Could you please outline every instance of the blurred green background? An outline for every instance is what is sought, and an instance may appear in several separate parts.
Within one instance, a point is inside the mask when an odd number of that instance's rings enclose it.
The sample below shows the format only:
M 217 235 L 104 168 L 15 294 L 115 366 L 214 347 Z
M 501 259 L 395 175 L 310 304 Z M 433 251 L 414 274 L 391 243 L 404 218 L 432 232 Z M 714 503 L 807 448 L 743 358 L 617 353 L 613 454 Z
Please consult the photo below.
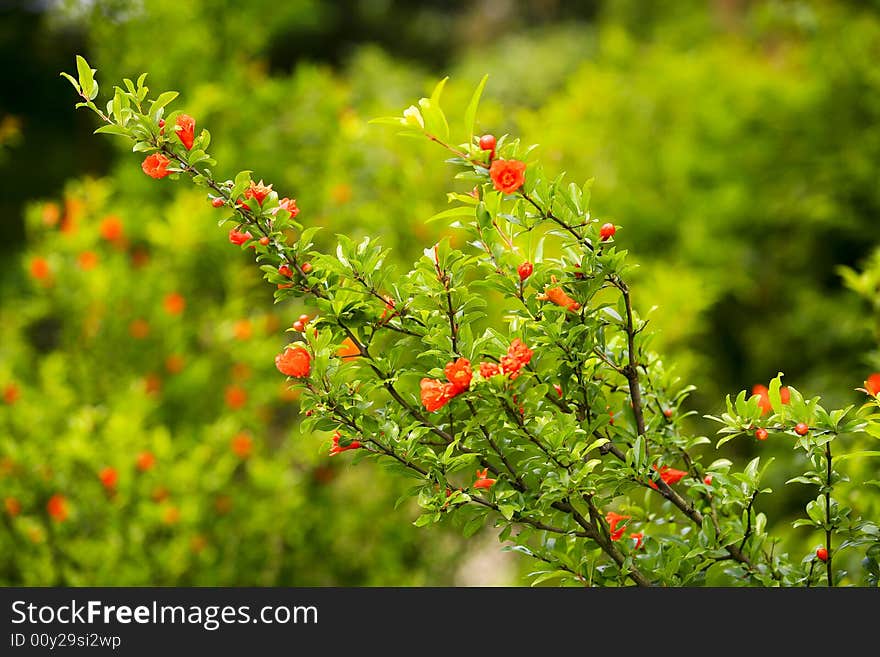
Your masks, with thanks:
M 371 117 L 396 113 L 449 74 L 448 105 L 462 109 L 480 76 L 490 73 L 478 129 L 540 143 L 544 162 L 581 180 L 594 175 L 593 214 L 623 226 L 617 237 L 641 265 L 633 285 L 636 304 L 658 332 L 656 347 L 698 391 L 691 404 L 702 412 L 718 411 L 725 395 L 786 372 L 786 382 L 835 406 L 860 400 L 854 389 L 879 365 L 871 305 L 845 286 L 838 267 L 860 269 L 880 242 L 880 2 L 688 0 L 672 3 L 608 0 L 357 1 L 96 0 L 89 2 L 0 2 L 0 223 L 0 495 L 7 505 L 0 524 L 0 584 L 421 585 L 518 583 L 527 565 L 499 553 L 492 534 L 466 543 L 450 529 L 417 530 L 411 507 L 392 508 L 408 484 L 372 467 L 351 468 L 326 456 L 328 437 L 299 435 L 296 408 L 271 360 L 285 341 L 282 331 L 308 307 L 275 306 L 247 256 L 231 249 L 203 195 L 183 185 L 155 184 L 119 140 L 92 136 L 92 116 L 72 110 L 75 99 L 58 71 L 72 70 L 74 53 L 87 56 L 104 88 L 147 70 L 152 88 L 180 90 L 179 105 L 210 131 L 221 178 L 245 167 L 299 202 L 302 222 L 324 226 L 325 246 L 337 232 L 378 235 L 405 266 L 448 229 L 423 221 L 442 208 L 451 183 L 439 152 L 366 124 Z M 765 509 L 785 528 L 809 493 L 780 486 L 789 473 L 781 470 Z M 53 495 L 65 496 L 67 516 L 62 523 L 47 517 L 46 504 Z M 119 483 L 108 489 L 98 475 L 107 466 L 118 471 Z M 136 457 L 146 450 L 156 457 L 156 466 L 142 473 Z M 741 442 L 728 448 L 743 458 L 758 450 Z M 790 450 L 767 445 L 760 449 L 792 459 Z M 695 419 L 694 432 L 715 430 Z

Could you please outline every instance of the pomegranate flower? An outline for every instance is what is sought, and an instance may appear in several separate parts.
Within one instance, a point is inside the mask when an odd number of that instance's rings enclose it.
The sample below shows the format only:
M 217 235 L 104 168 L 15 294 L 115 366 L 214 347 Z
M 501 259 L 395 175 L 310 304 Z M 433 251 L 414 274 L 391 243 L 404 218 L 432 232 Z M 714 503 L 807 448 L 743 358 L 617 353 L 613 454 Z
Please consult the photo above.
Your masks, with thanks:
M 473 485 L 474 488 L 485 489 L 491 488 L 496 482 L 496 479 L 488 478 L 488 468 L 476 471 L 476 480 Z
M 519 374 L 520 370 L 529 363 L 533 355 L 533 351 L 526 346 L 520 338 L 515 338 L 508 349 L 507 354 L 500 359 L 501 369 L 504 373 L 509 375 L 511 379 L 515 379 Z
M 265 186 L 262 179 L 257 183 L 251 181 L 250 186 L 244 193 L 245 198 L 256 200 L 261 206 L 264 200 L 272 190 L 272 185 Z
M 184 146 L 187 150 L 191 150 L 194 142 L 194 134 L 195 122 L 194 118 L 186 114 L 182 114 L 178 116 L 174 130 Z
M 489 378 L 496 375 L 501 373 L 501 369 L 499 365 L 495 363 L 489 362 L 481 362 L 479 365 L 479 372 L 482 378 Z
M 112 467 L 108 466 L 99 471 L 99 478 L 102 484 L 107 490 L 111 490 L 115 488 L 118 482 L 118 471 Z
M 295 218 L 301 210 L 297 207 L 296 200 L 285 197 L 279 201 L 279 206 L 271 211 L 274 216 L 278 210 L 284 210 L 288 212 L 291 218 Z
M 665 465 L 660 467 L 659 470 L 655 464 L 652 468 L 659 473 L 661 480 L 669 486 L 673 485 L 681 481 L 689 473 L 686 471 L 678 470 Z M 654 489 L 658 489 L 658 487 L 654 481 L 649 481 L 649 485 Z
M 492 162 L 489 173 L 494 185 L 495 189 L 506 194 L 511 194 L 520 188 L 524 183 L 524 174 L 526 167 L 526 163 L 516 160 L 505 160 L 497 159 Z
M 752 396 L 758 396 L 762 415 L 772 411 L 772 405 L 769 396 L 769 390 L 767 386 L 761 384 L 757 384 L 752 387 Z M 790 403 L 790 391 L 787 386 L 782 386 L 779 391 L 781 403 L 786 405 Z
M 252 234 L 248 231 L 242 232 L 235 229 L 231 229 L 229 233 L 229 240 L 232 244 L 241 245 L 247 242 L 253 238 Z
M 164 155 L 160 153 L 155 153 L 146 157 L 142 164 L 142 169 L 145 174 L 155 179 L 162 179 L 170 173 L 167 169 L 171 161 Z
M 305 348 L 300 346 L 286 348 L 284 352 L 276 356 L 275 361 L 276 368 L 285 375 L 297 378 L 304 378 L 309 376 L 310 372 L 311 356 Z
M 445 368 L 445 373 L 448 380 L 453 385 L 453 396 L 469 390 L 472 378 L 472 373 L 470 361 L 464 358 L 460 358 L 455 361 L 448 363 Z
M 865 382 L 865 389 L 867 393 L 871 395 L 876 397 L 880 396 L 880 372 L 871 374 Z
M 577 312 L 582 305 L 568 295 L 560 286 L 556 285 L 557 281 L 556 276 L 551 276 L 551 280 L 554 285 L 545 289 L 543 293 L 537 295 L 537 299 L 543 301 L 549 301 L 572 312 Z
M 454 385 L 450 383 L 445 383 L 435 379 L 423 378 L 420 383 L 420 391 L 421 401 L 423 405 L 428 412 L 434 412 L 440 409 L 454 397 Z
M 606 515 L 605 519 L 609 526 L 610 537 L 612 541 L 618 541 L 623 535 L 625 531 L 625 525 L 618 527 L 620 523 L 631 518 L 631 516 L 619 514 L 610 510 Z
M 643 532 L 635 532 L 630 534 L 630 538 L 635 540 L 634 550 L 637 550 L 641 548 L 643 544 L 644 538 Z
M 47 511 L 51 518 L 56 522 L 63 522 L 68 518 L 69 512 L 66 498 L 60 494 L 53 494 L 47 502 Z
M 336 430 L 332 438 L 332 446 L 329 453 L 331 457 L 346 451 L 360 448 L 361 444 L 356 440 L 351 440 L 347 446 L 340 445 L 341 434 Z

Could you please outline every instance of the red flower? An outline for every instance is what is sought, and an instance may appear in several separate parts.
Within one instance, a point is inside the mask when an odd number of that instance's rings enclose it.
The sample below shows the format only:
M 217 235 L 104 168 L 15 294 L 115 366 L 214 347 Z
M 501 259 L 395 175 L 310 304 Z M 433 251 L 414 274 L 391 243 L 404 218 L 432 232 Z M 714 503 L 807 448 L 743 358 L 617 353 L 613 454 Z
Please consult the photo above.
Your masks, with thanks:
M 290 267 L 286 264 L 282 264 L 282 265 L 278 267 L 278 272 L 280 275 L 288 278 L 292 278 L 293 273 Z
M 253 238 L 252 234 L 249 231 L 241 232 L 235 229 L 231 229 L 229 233 L 229 241 L 234 244 L 241 245 L 247 242 Z
M 865 382 L 865 387 L 868 393 L 874 396 L 880 396 L 880 372 L 871 374 Z
M 176 121 L 175 132 L 187 150 L 191 150 L 194 142 L 194 135 L 195 121 L 193 117 L 185 114 L 180 114 Z
M 132 337 L 136 339 L 144 339 L 148 337 L 150 333 L 150 326 L 148 322 L 141 318 L 139 318 L 132 321 L 129 326 L 129 332 Z
M 170 174 L 167 170 L 170 161 L 167 157 L 160 153 L 155 153 L 146 157 L 142 164 L 142 170 L 149 176 L 155 179 L 160 179 Z
M 296 204 L 296 199 L 292 199 L 285 197 L 279 201 L 279 207 L 272 210 L 272 215 L 277 214 L 278 209 L 282 209 L 286 211 L 290 214 L 291 218 L 295 218 L 299 214 L 300 210 Z
M 211 201 L 211 205 L 215 208 L 219 208 L 225 205 L 226 200 L 222 197 L 214 197 Z
M 515 379 L 519 375 L 519 371 L 531 360 L 533 353 L 518 337 L 512 341 L 507 354 L 500 359 L 502 372 L 509 375 L 511 379 Z
M 36 257 L 31 260 L 30 267 L 30 272 L 32 277 L 39 280 L 43 280 L 49 278 L 51 274 L 51 270 L 48 261 L 41 257 Z
M 762 415 L 772 411 L 772 406 L 769 397 L 769 391 L 767 387 L 761 384 L 755 384 L 752 389 L 752 396 L 759 396 L 759 406 L 761 409 Z
M 275 361 L 276 368 L 282 373 L 288 376 L 299 378 L 309 377 L 310 371 L 311 355 L 303 346 L 287 347 L 284 352 L 276 356 Z
M 763 441 L 767 439 L 769 434 L 767 430 L 763 428 L 758 428 L 755 433 L 756 440 Z
M 613 237 L 616 232 L 616 228 L 614 224 L 610 223 L 606 223 L 601 226 L 600 231 L 600 237 L 603 242 Z
M 568 309 L 569 311 L 574 312 L 578 311 L 581 307 L 579 303 L 568 295 L 561 287 L 552 287 L 545 290 L 543 294 L 538 296 L 539 300 L 548 300 L 557 305 Z
M 80 268 L 85 271 L 89 271 L 95 268 L 98 264 L 98 255 L 91 251 L 83 251 L 78 256 L 77 261 Z
M 821 547 L 816 550 L 816 557 L 823 562 L 827 562 L 828 556 L 828 551 L 825 547 Z
M 769 396 L 769 389 L 765 386 L 761 384 L 755 384 L 752 389 L 752 396 L 756 396 L 760 397 L 759 404 L 763 415 L 771 411 L 772 407 Z M 790 404 L 790 391 L 787 386 L 780 387 L 780 400 L 782 404 Z
M 516 160 L 503 160 L 499 159 L 493 161 L 489 172 L 495 189 L 506 194 L 511 194 L 521 187 L 524 183 L 524 174 L 526 167 L 526 163 Z
M 249 457 L 252 451 L 253 445 L 253 441 L 250 435 L 246 432 L 240 432 L 233 437 L 231 441 L 231 448 L 234 454 L 241 459 L 245 459 Z
M 115 488 L 118 482 L 118 474 L 117 470 L 111 467 L 107 466 L 100 471 L 99 478 L 102 484 L 106 489 L 111 490 Z
M 606 515 L 605 519 L 609 526 L 610 537 L 612 541 L 618 541 L 623 535 L 625 531 L 625 526 L 617 527 L 623 521 L 631 518 L 631 516 L 619 514 L 610 510 Z
M 12 405 L 16 403 L 20 397 L 20 391 L 17 385 L 13 383 L 8 383 L 5 387 L 3 391 L 3 399 L 4 403 L 8 405 Z
M 521 281 L 525 281 L 533 272 L 533 266 L 531 262 L 526 261 L 520 265 L 517 270 L 519 277 Z
M 14 517 L 20 514 L 22 507 L 20 501 L 16 498 L 12 497 L 8 497 L 4 499 L 4 504 L 7 514 Z
M 361 353 L 359 348 L 350 337 L 346 337 L 341 344 L 337 351 L 337 355 L 341 358 L 348 358 L 360 356 Z
M 474 488 L 485 489 L 491 488 L 496 482 L 496 479 L 488 478 L 488 468 L 476 471 L 476 476 L 477 478 L 473 485 Z
M 563 398 L 563 390 L 560 384 L 553 384 L 553 387 L 559 398 Z
M 636 532 L 630 534 L 630 538 L 635 539 L 636 541 L 634 548 L 636 550 L 640 549 L 643 546 L 644 536 L 643 532 Z
M 163 304 L 165 311 L 170 315 L 178 315 L 182 313 L 186 305 L 185 298 L 180 294 L 176 292 L 172 292 L 165 296 Z
M 809 426 L 805 423 L 797 423 L 794 428 L 795 433 L 801 436 L 805 436 L 810 431 Z
M 140 452 L 136 459 L 136 468 L 141 472 L 146 472 L 154 467 L 156 460 L 154 455 L 148 451 Z
M 236 385 L 232 385 L 227 387 L 224 394 L 225 402 L 230 409 L 236 410 L 242 407 L 247 401 L 248 396 L 246 390 Z
M 453 385 L 453 396 L 457 395 L 469 389 L 472 378 L 472 373 L 470 361 L 459 357 L 456 361 L 448 363 L 445 368 L 445 373 L 448 380 Z
M 661 466 L 658 470 L 656 465 L 652 466 L 654 470 L 659 472 L 660 479 L 670 486 L 680 482 L 689 473 L 686 471 L 679 470 L 669 467 L 671 466 Z M 659 489 L 654 481 L 649 481 L 649 485 L 655 489 Z
M 99 229 L 101 237 L 107 241 L 114 242 L 121 240 L 124 235 L 123 223 L 119 217 L 111 215 L 104 218 L 101 223 Z
M 69 514 L 66 498 L 60 494 L 55 494 L 47 501 L 47 512 L 54 521 L 58 522 L 62 522 L 66 520 Z
M 329 454 L 331 457 L 346 451 L 360 448 L 361 444 L 356 440 L 352 440 L 346 447 L 340 444 L 341 435 L 337 430 L 332 437 L 332 446 Z
M 496 375 L 501 373 L 501 369 L 498 364 L 490 362 L 481 362 L 479 365 L 479 370 L 481 377 L 488 378 Z
M 250 186 L 244 193 L 245 198 L 254 199 L 261 205 L 266 197 L 267 197 L 272 190 L 272 185 L 265 186 L 261 179 L 258 184 L 251 181 Z
M 710 486 L 712 485 L 713 480 L 713 476 L 711 475 L 706 475 L 703 480 L 705 485 Z
M 420 389 L 421 401 L 427 411 L 432 412 L 439 410 L 455 396 L 454 391 L 454 384 L 450 383 L 445 383 L 435 379 L 423 378 L 420 383 Z

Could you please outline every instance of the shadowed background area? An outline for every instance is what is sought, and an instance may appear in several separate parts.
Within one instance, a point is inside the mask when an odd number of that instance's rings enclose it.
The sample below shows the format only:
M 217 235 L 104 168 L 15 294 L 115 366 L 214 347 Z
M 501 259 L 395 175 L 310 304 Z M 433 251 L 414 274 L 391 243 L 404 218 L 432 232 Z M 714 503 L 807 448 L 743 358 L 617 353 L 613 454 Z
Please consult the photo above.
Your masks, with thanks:
M 408 483 L 378 469 L 327 459 L 328 437 L 299 434 L 296 405 L 271 363 L 292 321 L 310 309 L 292 304 L 276 306 L 245 255 L 232 251 L 203 195 L 183 185 L 155 184 L 120 141 L 92 135 L 92 116 L 73 110 L 73 91 L 57 72 L 73 70 L 75 53 L 88 57 L 104 89 L 147 70 L 153 88 L 180 90 L 179 105 L 210 131 L 221 178 L 246 167 L 298 202 L 304 222 L 321 225 L 328 243 L 335 233 L 378 235 L 403 267 L 450 229 L 423 221 L 445 206 L 450 180 L 439 153 L 366 124 L 371 117 L 393 114 L 449 74 L 448 105 L 461 108 L 483 73 L 490 75 L 478 124 L 480 130 L 538 142 L 546 165 L 579 180 L 594 176 L 592 213 L 622 226 L 617 239 L 641 264 L 633 286 L 636 304 L 658 332 L 655 346 L 698 391 L 690 402 L 701 414 L 719 410 L 726 395 L 786 372 L 786 382 L 835 406 L 859 400 L 854 390 L 880 362 L 870 360 L 878 338 L 870 307 L 845 285 L 839 267 L 860 268 L 877 247 L 880 210 L 880 2 L 700 0 L 653 4 L 629 0 L 487 0 L 472 2 L 147 0 L 0 2 L 0 360 L 0 495 L 7 505 L 0 524 L 0 582 L 7 584 L 186 584 L 387 585 L 520 583 L 528 565 L 499 553 L 492 534 L 465 542 L 453 528 L 415 529 L 415 508 L 392 509 Z M 781 488 L 768 504 L 785 519 L 803 506 L 802 492 Z M 62 520 L 45 511 L 56 495 L 65 500 Z M 759 449 L 740 443 L 724 447 L 745 458 Z M 101 484 L 106 467 L 119 473 L 117 486 Z M 139 459 L 147 452 L 156 460 L 148 469 Z M 697 433 L 715 429 L 694 418 Z M 762 444 L 766 454 L 790 450 Z

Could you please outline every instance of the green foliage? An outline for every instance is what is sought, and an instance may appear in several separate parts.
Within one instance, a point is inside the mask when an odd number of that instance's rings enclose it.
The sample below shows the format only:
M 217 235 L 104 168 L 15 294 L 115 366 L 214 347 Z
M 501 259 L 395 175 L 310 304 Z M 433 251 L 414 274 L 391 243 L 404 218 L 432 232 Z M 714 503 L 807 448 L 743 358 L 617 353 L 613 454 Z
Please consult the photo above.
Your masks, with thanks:
M 753 459 L 739 472 L 725 459 L 703 465 L 705 438 L 687 434 L 676 412 L 690 392 L 649 347 L 650 333 L 632 304 L 626 255 L 589 210 L 592 182 L 566 184 L 564 174 L 549 179 L 530 148 L 505 135 L 491 152 L 482 150 L 473 135 L 473 118 L 485 78 L 465 112 L 464 142 L 450 141 L 450 126 L 440 102 L 446 79 L 400 117 L 378 120 L 446 148 L 459 179 L 476 186 L 470 196 L 449 194 L 460 206 L 440 216 L 453 216 L 470 249 L 461 252 L 445 240 L 427 249 L 409 273 L 392 275 L 384 266 L 388 253 L 368 237 L 359 242 L 341 236 L 334 256 L 315 248 L 294 206 L 245 170 L 226 182 L 214 179 L 208 153 L 161 129 L 162 107 L 143 112 L 140 86 L 116 91 L 122 114 L 92 110 L 135 143 L 134 150 L 150 153 L 143 169 L 154 178 L 183 175 L 209 190 L 209 200 L 234 212 L 219 222 L 235 224 L 229 240 L 251 248 L 278 300 L 307 297 L 321 313 L 277 359 L 278 369 L 291 376 L 306 412 L 305 429 L 335 429 L 335 451 L 355 451 L 355 460 L 373 459 L 420 481 L 410 492 L 423 509 L 417 527 L 451 518 L 468 535 L 489 519 L 518 550 L 551 568 L 534 573 L 538 582 L 553 579 L 572 584 L 609 585 L 812 585 L 817 560 L 824 562 L 827 585 L 872 581 L 871 555 L 860 576 L 832 567 L 836 552 L 874 547 L 878 525 L 855 517 L 832 494 L 843 477 L 834 467 L 831 444 L 838 437 L 875 428 L 871 406 L 828 411 L 790 387 L 784 400 L 780 376 L 772 381 L 765 400 L 741 393 L 721 418 L 723 436 L 761 429 L 793 433 L 811 466 L 789 482 L 818 485 L 820 495 L 806 506 L 807 518 L 794 524 L 823 530 L 827 553 L 800 558 L 782 550 L 756 500 L 773 491 L 763 483 L 772 460 Z M 169 166 L 153 174 L 146 165 L 158 155 Z M 484 311 L 489 305 L 499 308 L 502 321 Z M 837 457 L 872 457 L 874 451 Z
M 0 308 L 0 495 L 5 503 L 0 524 L 0 581 L 9 585 L 327 585 L 343 583 L 417 585 L 451 580 L 456 571 L 449 554 L 464 554 L 456 540 L 417 535 L 386 512 L 406 488 L 377 473 L 354 470 L 327 455 L 329 441 L 296 428 L 297 395 L 287 390 L 271 362 L 282 341 L 280 331 L 293 317 L 314 311 L 296 303 L 275 306 L 245 256 L 236 258 L 225 235 L 209 228 L 219 212 L 188 191 L 169 203 L 130 203 L 105 180 L 71 184 L 62 201 L 35 204 L 28 210 L 29 247 L 19 263 L 27 285 Z M 67 518 L 55 520 L 46 507 L 54 494 L 66 498 Z M 111 467 L 118 481 L 105 487 L 100 476 Z M 139 467 L 144 453 L 156 460 L 150 468 Z M 398 513 L 415 517 L 409 505 Z

